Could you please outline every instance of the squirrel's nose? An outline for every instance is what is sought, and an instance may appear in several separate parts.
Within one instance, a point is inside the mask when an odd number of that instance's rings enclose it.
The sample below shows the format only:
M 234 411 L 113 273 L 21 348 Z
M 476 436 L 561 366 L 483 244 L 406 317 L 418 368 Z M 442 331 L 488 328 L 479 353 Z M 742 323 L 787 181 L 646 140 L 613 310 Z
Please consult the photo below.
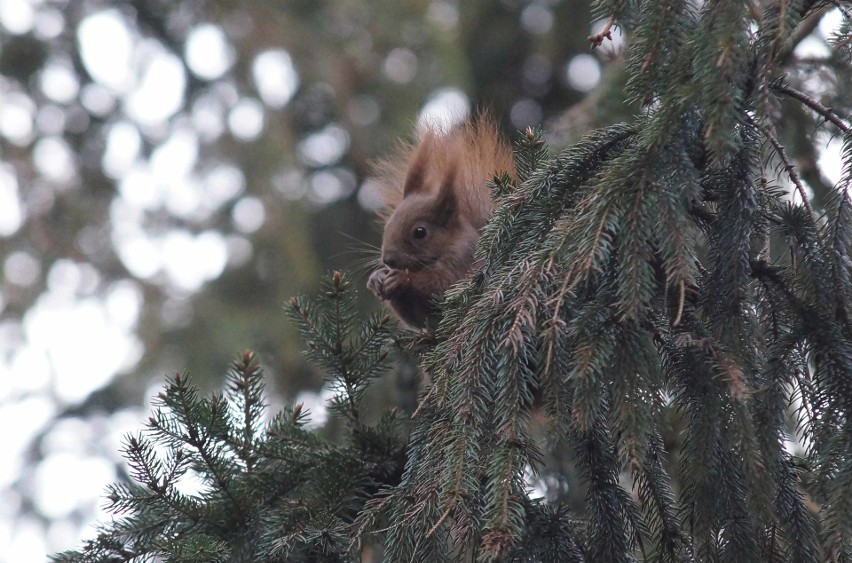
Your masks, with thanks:
M 392 269 L 398 269 L 400 262 L 399 257 L 395 254 L 386 253 L 382 258 L 383 263 L 387 266 Z

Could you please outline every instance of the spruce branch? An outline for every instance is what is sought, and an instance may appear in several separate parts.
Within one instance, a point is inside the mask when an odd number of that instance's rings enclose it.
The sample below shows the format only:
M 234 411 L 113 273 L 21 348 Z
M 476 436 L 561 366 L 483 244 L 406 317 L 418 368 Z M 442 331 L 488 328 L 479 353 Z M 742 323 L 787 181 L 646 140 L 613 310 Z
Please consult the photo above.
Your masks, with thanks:
M 537 128 L 528 127 L 524 133 L 515 141 L 515 164 L 519 183 L 523 183 L 537 170 L 542 166 L 547 157 L 547 149 L 542 137 L 542 130 Z
M 332 402 L 332 406 L 349 418 L 356 427 L 360 426 L 360 400 L 370 381 L 383 373 L 386 368 L 384 361 L 387 356 L 385 348 L 390 332 L 390 316 L 386 314 L 375 315 L 366 322 L 356 326 L 354 299 L 354 291 L 348 276 L 334 271 L 329 280 L 325 281 L 322 293 L 322 299 L 310 305 L 303 298 L 295 297 L 290 300 L 290 315 L 298 324 L 308 347 L 307 355 L 325 367 L 329 373 L 329 380 L 341 391 Z
M 257 433 L 265 407 L 262 401 L 262 384 L 260 380 L 261 372 L 256 362 L 256 357 L 253 351 L 246 349 L 240 359 L 233 363 L 229 376 L 229 390 L 233 395 L 233 400 L 241 417 L 240 425 L 242 429 L 241 435 L 236 441 L 236 449 L 248 472 L 252 471 L 257 458 L 253 451 Z
M 671 480 L 663 466 L 662 436 L 656 435 L 649 439 L 649 447 L 644 460 L 638 460 L 632 470 L 634 483 L 645 517 L 645 527 L 661 561 L 691 561 L 696 558 L 682 528 L 681 510 L 677 503 L 675 494 L 671 486 Z
M 852 20 L 852 11 L 846 8 L 846 7 L 841 0 L 830 0 L 830 3 L 840 11 L 847 20 Z
M 777 139 L 768 125 L 764 125 L 761 129 L 767 138 L 784 165 L 784 169 L 798 192 L 802 199 L 802 203 L 811 215 L 813 216 L 814 210 L 809 199 L 795 166 L 790 160 L 781 142 Z
M 293 561 L 342 560 L 348 547 L 351 523 L 369 495 L 368 491 L 397 483 L 405 455 L 393 417 L 384 417 L 376 427 L 363 425 L 346 446 L 332 445 L 303 428 L 305 414 L 299 406 L 283 411 L 266 424 L 261 420 L 264 408 L 262 374 L 254 353 L 246 350 L 231 368 L 225 394 L 203 399 L 188 377 L 178 373 L 155 400 L 155 411 L 144 434 L 128 437 L 124 454 L 130 462 L 132 483 L 112 485 L 107 496 L 109 510 L 122 516 L 99 529 L 97 540 L 85 543 L 82 551 L 57 554 L 57 561 L 134 561 L 152 557 L 173 561 L 276 560 L 284 556 Z M 204 482 L 204 489 L 192 495 L 178 492 L 179 482 L 190 470 Z M 372 354 L 382 354 L 379 345 L 359 347 L 364 365 L 376 365 Z M 164 447 L 164 456 L 154 450 Z
M 244 518 L 244 508 L 239 501 L 237 493 L 233 489 L 233 471 L 226 459 L 228 447 L 219 440 L 218 436 L 224 436 L 228 425 L 227 408 L 222 398 L 215 396 L 210 400 L 198 400 L 197 392 L 192 386 L 189 378 L 176 374 L 168 391 L 158 396 L 163 405 L 171 410 L 185 426 L 186 431 L 175 434 L 162 429 L 159 424 L 151 429 L 156 432 L 160 430 L 171 435 L 190 447 L 204 467 L 206 472 L 217 486 L 217 490 L 225 495 L 240 521 Z
M 127 437 L 125 447 L 121 452 L 130 464 L 131 475 L 137 483 L 145 484 L 143 488 L 135 484 L 127 485 L 112 485 L 108 497 L 110 507 L 119 513 L 126 512 L 135 517 L 139 504 L 150 505 L 157 501 L 176 513 L 184 516 L 194 523 L 201 521 L 206 516 L 198 503 L 177 492 L 175 486 L 178 480 L 185 473 L 186 465 L 190 460 L 179 450 L 173 454 L 174 461 L 171 468 L 168 472 L 155 452 L 152 444 L 143 435 Z M 149 524 L 148 527 L 156 527 L 160 524 Z
M 832 109 L 825 106 L 812 97 L 785 84 L 779 81 L 772 84 L 770 87 L 775 90 L 799 101 L 833 124 L 839 129 L 845 133 L 850 131 L 849 118 L 845 118 Z
M 357 559 L 366 546 L 377 544 L 388 561 L 795 561 L 844 560 L 852 550 L 852 428 L 852 340 L 848 297 L 852 289 L 852 207 L 848 199 L 852 152 L 849 118 L 778 80 L 789 61 L 776 55 L 812 23 L 801 20 L 823 6 L 811 1 L 768 6 L 761 14 L 753 4 L 666 0 L 635 3 L 600 0 L 594 10 L 608 22 L 590 41 L 600 46 L 617 23 L 629 30 L 628 96 L 647 103 L 631 123 L 602 128 L 549 160 L 537 132 L 530 132 L 516 144 L 518 178 L 493 177 L 496 210 L 483 230 L 471 276 L 446 292 L 442 322 L 433 336 L 413 337 L 428 384 L 415 411 L 407 443 L 392 420 L 368 425 L 362 399 L 371 381 L 383 371 L 390 330 L 386 316 L 358 321 L 346 275 L 332 274 L 317 299 L 294 298 L 290 307 L 308 343 L 307 355 L 323 369 L 337 392 L 331 412 L 349 422 L 343 445 L 305 429 L 302 406 L 286 409 L 264 425 L 259 368 L 248 353 L 236 362 L 225 394 L 206 399 L 180 375 L 166 390 L 144 438 L 171 452 L 158 458 L 140 446 L 132 456 L 134 484 L 112 487 L 109 506 L 126 517 L 90 548 L 115 558 L 152 555 L 184 561 L 193 550 L 214 558 L 306 561 Z M 807 199 L 794 160 L 800 154 L 774 110 L 785 95 L 842 131 L 844 172 L 835 198 Z M 784 201 L 781 188 L 767 185 L 760 149 L 766 139 L 803 200 L 802 207 Z M 191 471 L 200 474 L 207 488 L 198 496 L 177 495 L 174 484 Z M 526 476 L 540 472 L 560 482 L 545 484 L 548 503 L 532 501 Z M 846 72 L 839 59 L 831 69 Z
M 612 29 L 615 24 L 615 16 L 610 16 L 602 29 L 599 33 L 591 35 L 587 38 L 593 50 L 603 44 L 604 39 L 612 40 Z

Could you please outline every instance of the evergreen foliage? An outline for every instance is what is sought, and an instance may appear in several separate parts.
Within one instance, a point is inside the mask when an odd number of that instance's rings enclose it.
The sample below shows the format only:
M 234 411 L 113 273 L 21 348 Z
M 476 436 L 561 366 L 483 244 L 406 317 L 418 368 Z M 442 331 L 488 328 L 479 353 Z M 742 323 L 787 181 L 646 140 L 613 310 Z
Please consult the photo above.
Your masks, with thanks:
M 87 542 L 81 551 L 54 555 L 56 562 L 149 561 L 158 558 L 169 561 L 344 561 L 350 543 L 349 524 L 375 489 L 398 482 L 404 461 L 404 444 L 392 412 L 371 427 L 360 422 L 361 397 L 368 381 L 383 372 L 389 320 L 387 314 L 359 324 L 354 317 L 354 294 L 348 279 L 335 272 L 316 305 L 293 298 L 291 315 L 299 324 L 308 345 L 308 355 L 326 368 L 326 372 L 338 391 L 332 405 L 335 412 L 349 421 L 345 444 L 333 444 L 304 427 L 310 415 L 297 405 L 270 418 L 264 400 L 262 371 L 253 352 L 247 351 L 232 365 L 224 393 L 203 398 L 186 375 L 175 375 L 155 401 L 155 411 L 144 432 L 127 438 L 123 453 L 129 463 L 133 482 L 112 485 L 106 496 L 106 508 L 119 518 L 101 528 L 96 539 Z
M 797 29 L 827 5 L 805 1 L 760 6 L 744 2 L 643 1 L 598 1 L 597 13 L 630 34 L 628 95 L 641 109 L 634 122 L 600 129 L 549 161 L 538 132 L 530 131 L 517 142 L 517 181 L 498 173 L 492 182 L 499 207 L 481 236 L 475 272 L 445 295 L 443 318 L 435 334 L 416 338 L 428 380 L 404 448 L 392 424 L 364 425 L 359 402 L 371 378 L 379 375 L 389 319 L 376 317 L 352 335 L 357 320 L 348 305 L 348 282 L 337 274 L 315 305 L 293 301 L 312 357 L 338 384 L 334 411 L 352 424 L 348 443 L 335 446 L 304 430 L 298 408 L 262 424 L 259 372 L 248 355 L 235 366 L 226 395 L 202 400 L 182 376 L 170 382 L 145 435 L 129 439 L 127 453 L 137 484 L 115 486 L 108 497 L 111 509 L 127 513 L 81 553 L 62 555 L 57 560 L 125 560 L 151 553 L 178 559 L 313 560 L 357 559 L 378 544 L 386 561 L 852 561 L 852 206 L 852 138 L 848 92 L 833 110 L 790 85 L 784 67 Z M 795 101 L 816 115 L 820 127 L 843 137 L 844 174 L 824 205 L 814 207 L 781 140 L 780 99 Z M 585 496 L 579 507 L 553 486 L 547 501 L 530 498 L 530 473 L 557 474 Z M 833 45 L 837 76 L 848 76 L 850 65 L 849 17 Z M 206 484 L 200 496 L 179 493 L 174 481 L 192 469 Z
M 580 545 L 587 561 L 799 561 L 848 560 L 852 554 L 852 425 L 852 335 L 849 324 L 850 273 L 849 120 L 788 86 L 780 69 L 795 28 L 823 5 L 787 2 L 756 14 L 746 3 L 600 2 L 597 9 L 632 34 L 628 95 L 644 108 L 634 123 L 596 131 L 546 165 L 540 165 L 539 146 L 530 138 L 518 152 L 519 183 L 496 190 L 500 206 L 481 238 L 478 257 L 484 265 L 447 295 L 445 317 L 423 366 L 433 381 L 419 407 L 403 481 L 374 502 L 360 518 L 369 529 L 375 519 L 388 525 L 381 535 L 391 561 L 456 559 L 464 552 L 482 560 L 519 557 L 512 546 L 528 545 L 542 508 L 530 504 L 523 477 L 528 468 L 541 467 L 542 451 L 532 423 L 540 405 L 550 425 L 550 442 L 567 444 L 586 497 L 581 527 L 564 510 L 547 507 L 567 545 Z M 845 138 L 845 177 L 817 216 L 778 136 L 778 96 L 799 99 Z M 663 440 L 672 411 L 683 421 L 683 446 L 668 460 Z M 565 551 L 537 546 L 538 560 L 571 560 Z M 801 194 L 804 205 L 791 204 L 782 183 L 785 179 Z M 779 162 L 786 178 L 774 176 L 772 162 Z M 793 454 L 797 437 L 805 447 L 803 455 Z

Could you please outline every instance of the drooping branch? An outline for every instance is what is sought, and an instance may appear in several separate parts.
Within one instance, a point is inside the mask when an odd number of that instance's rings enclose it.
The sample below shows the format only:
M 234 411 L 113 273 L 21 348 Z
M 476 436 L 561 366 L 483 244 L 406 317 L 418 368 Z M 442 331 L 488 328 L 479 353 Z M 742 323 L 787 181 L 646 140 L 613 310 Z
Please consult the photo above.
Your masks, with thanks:
M 799 101 L 821 115 L 825 120 L 829 121 L 845 133 L 850 131 L 850 125 L 839 115 L 832 109 L 825 106 L 818 101 L 804 93 L 799 91 L 784 84 L 777 83 L 772 85 L 772 88 L 777 91 L 793 98 Z
M 804 206 L 812 217 L 814 215 L 814 211 L 800 178 L 797 170 L 789 158 L 783 146 L 773 133 L 771 126 L 765 124 L 761 129 L 770 143 L 773 147 L 781 160 L 788 175 L 798 191 Z

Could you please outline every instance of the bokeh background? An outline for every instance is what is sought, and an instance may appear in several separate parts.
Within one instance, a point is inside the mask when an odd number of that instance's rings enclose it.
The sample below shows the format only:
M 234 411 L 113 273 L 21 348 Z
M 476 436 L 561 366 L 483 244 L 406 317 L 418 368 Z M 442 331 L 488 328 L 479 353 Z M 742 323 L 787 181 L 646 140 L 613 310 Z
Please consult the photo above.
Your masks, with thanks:
M 426 120 L 450 123 L 481 107 L 489 108 L 510 135 L 529 126 L 544 126 L 554 149 L 568 144 L 589 128 L 629 117 L 631 110 L 620 103 L 622 36 L 591 52 L 586 37 L 604 25 L 593 21 L 588 2 L 576 0 L 248 0 L 241 2 L 206 0 L 0 0 L 0 562 L 44 561 L 49 553 L 76 547 L 104 514 L 99 497 L 107 483 L 127 477 L 120 451 L 123 436 L 140 429 L 166 376 L 185 371 L 207 392 L 220 387 L 230 361 L 246 347 L 261 354 L 272 406 L 304 401 L 319 426 L 323 420 L 323 379 L 300 356 L 301 345 L 282 308 L 293 294 L 315 292 L 321 274 L 332 269 L 355 271 L 359 285 L 366 281 L 363 263 L 380 239 L 369 165 Z M 795 155 L 810 167 L 809 185 L 818 192 L 839 179 L 838 144 L 826 138 L 821 152 Z M 797 57 L 830 57 L 825 41 L 841 15 L 828 13 L 797 48 Z M 400 395 L 390 382 L 378 400 L 393 402 Z M 371 296 L 363 295 L 364 311 L 379 306 Z

